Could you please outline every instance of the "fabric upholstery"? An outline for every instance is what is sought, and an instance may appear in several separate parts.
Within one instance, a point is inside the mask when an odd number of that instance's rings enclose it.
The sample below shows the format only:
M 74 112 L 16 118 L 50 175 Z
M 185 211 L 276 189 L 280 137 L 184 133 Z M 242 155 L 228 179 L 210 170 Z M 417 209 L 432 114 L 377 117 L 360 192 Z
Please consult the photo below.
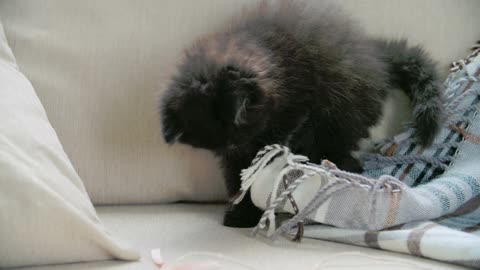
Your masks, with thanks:
M 198 36 L 219 26 L 242 6 L 256 1 L 214 0 L 197 1 L 179 0 L 152 1 L 106 0 L 102 1 L 22 0 L 16 1 L 0 0 L 0 15 L 4 20 L 6 31 L 21 68 L 31 80 L 66 150 L 82 178 L 94 204 L 104 204 L 170 202 L 181 200 L 212 201 L 225 199 L 225 192 L 217 162 L 209 153 L 185 147 L 167 147 L 161 137 L 156 104 L 164 82 L 183 48 Z M 466 45 L 471 44 L 479 35 L 480 18 L 477 13 L 480 7 L 480 2 L 476 0 L 451 1 L 447 0 L 361 0 L 338 1 L 373 35 L 396 38 L 407 37 L 414 43 L 423 44 L 439 63 L 445 74 L 449 62 L 464 55 Z
M 150 255 L 151 249 L 161 248 L 165 262 L 170 262 L 190 252 L 211 252 L 223 254 L 259 270 L 289 269 L 310 270 L 317 264 L 321 265 L 323 261 L 331 261 L 329 265 L 347 265 L 344 267 L 318 268 L 323 270 L 338 269 L 378 270 L 382 269 L 421 270 L 429 269 L 444 270 L 467 269 L 450 265 L 404 255 L 324 241 L 306 239 L 300 244 L 281 239 L 275 243 L 262 238 L 251 238 L 251 229 L 236 229 L 220 226 L 224 205 L 214 205 L 174 204 L 172 205 L 126 206 L 111 206 L 97 207 L 97 211 L 100 217 L 115 235 L 122 235 L 136 248 L 141 250 L 141 258 L 139 262 L 104 262 L 64 265 L 53 268 L 47 267 L 32 267 L 24 270 L 86 270 L 90 269 L 101 270 L 105 269 L 114 270 L 143 270 L 158 269 L 152 262 Z M 397 261 L 401 261 L 404 267 L 394 267 Z M 390 263 L 386 266 L 381 263 Z
M 81 180 L 69 160 L 48 120 L 44 110 L 29 81 L 17 68 L 14 57 L 9 48 L 0 21 L 0 268 L 18 266 L 100 260 L 116 258 L 128 260 L 134 260 L 139 256 L 135 251 L 120 243 L 110 235 L 98 218 Z

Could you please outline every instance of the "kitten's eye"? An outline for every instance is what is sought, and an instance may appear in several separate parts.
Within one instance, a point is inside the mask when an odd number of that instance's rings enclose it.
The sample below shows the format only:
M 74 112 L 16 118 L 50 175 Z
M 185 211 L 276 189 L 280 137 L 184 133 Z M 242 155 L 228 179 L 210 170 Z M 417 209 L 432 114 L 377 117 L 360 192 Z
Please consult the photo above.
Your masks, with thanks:
M 211 105 L 210 106 L 209 115 L 218 123 L 222 125 L 226 125 L 228 121 L 228 116 L 226 115 L 226 111 L 221 107 L 220 107 L 213 104 Z

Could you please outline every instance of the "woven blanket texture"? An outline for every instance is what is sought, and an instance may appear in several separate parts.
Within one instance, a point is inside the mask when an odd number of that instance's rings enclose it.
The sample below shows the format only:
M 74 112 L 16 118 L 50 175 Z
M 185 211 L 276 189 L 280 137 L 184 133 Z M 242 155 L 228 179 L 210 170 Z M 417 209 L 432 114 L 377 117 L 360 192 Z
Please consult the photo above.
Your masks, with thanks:
M 298 236 L 300 232 L 305 237 L 333 241 L 410 254 L 474 268 L 480 268 L 480 114 L 480 60 L 478 44 L 469 58 L 456 63 L 445 83 L 447 97 L 445 103 L 448 117 L 442 130 L 431 147 L 423 148 L 417 145 L 412 138 L 413 128 L 407 128 L 404 133 L 376 144 L 377 154 L 365 154 L 361 156 L 366 171 L 361 175 L 341 171 L 332 163 L 326 160 L 319 164 L 311 164 L 306 157 L 295 155 L 286 146 L 274 145 L 268 146 L 259 152 L 249 168 L 242 171 L 242 193 L 250 191 L 254 204 L 266 211 L 254 231 L 254 235 L 265 230 L 267 236 L 273 238 L 283 234 Z M 282 220 L 282 212 L 292 214 Z M 237 202 L 243 198 L 239 196 Z

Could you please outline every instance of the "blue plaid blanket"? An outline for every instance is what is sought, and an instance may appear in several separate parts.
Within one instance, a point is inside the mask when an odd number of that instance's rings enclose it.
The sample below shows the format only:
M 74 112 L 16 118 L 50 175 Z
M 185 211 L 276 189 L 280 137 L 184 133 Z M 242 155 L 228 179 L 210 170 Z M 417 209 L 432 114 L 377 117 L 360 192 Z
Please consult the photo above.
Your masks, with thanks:
M 278 145 L 268 146 L 258 153 L 251 166 L 242 172 L 242 192 L 250 190 L 253 202 L 266 211 L 253 233 L 265 230 L 268 237 L 274 237 L 284 234 L 334 241 L 405 253 L 476 268 L 480 268 L 480 64 L 479 48 L 477 44 L 472 55 L 460 62 L 456 62 L 450 75 L 445 83 L 447 96 L 445 104 L 448 115 L 444 128 L 429 148 L 422 148 L 412 140 L 413 128 L 408 128 L 404 133 L 376 144 L 376 154 L 364 154 L 362 158 L 366 171 L 361 175 L 341 171 L 326 160 L 319 164 L 311 164 L 306 157 L 295 155 L 286 147 Z M 284 220 L 280 220 L 280 211 L 292 214 Z

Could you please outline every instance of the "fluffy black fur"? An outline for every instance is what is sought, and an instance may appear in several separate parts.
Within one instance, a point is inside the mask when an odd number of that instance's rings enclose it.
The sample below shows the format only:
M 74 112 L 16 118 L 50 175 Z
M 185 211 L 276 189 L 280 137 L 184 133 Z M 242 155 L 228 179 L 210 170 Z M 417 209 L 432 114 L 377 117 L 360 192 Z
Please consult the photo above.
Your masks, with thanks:
M 169 143 L 182 143 L 211 150 L 221 158 L 229 195 L 234 196 L 240 188 L 239 172 L 248 166 L 258 150 L 268 144 L 278 143 L 287 145 L 296 153 L 308 156 L 313 163 L 326 158 L 337 164 L 340 168 L 353 171 L 362 170 L 359 162 L 351 156 L 351 151 L 356 150 L 359 139 L 369 136 L 368 129 L 377 123 L 382 113 L 382 106 L 390 88 L 400 88 L 408 94 L 414 105 L 414 124 L 417 129 L 416 135 L 420 144 L 429 145 L 439 128 L 442 117 L 441 92 L 433 62 L 420 47 L 408 47 L 406 41 L 384 41 L 372 39 L 364 35 L 349 18 L 335 8 L 326 6 L 315 11 L 293 1 L 281 1 L 275 5 L 265 2 L 244 13 L 227 28 L 202 38 L 186 51 L 185 56 L 161 100 L 161 112 L 164 138 Z M 261 213 L 247 197 L 241 204 L 231 208 L 225 213 L 224 225 L 249 228 L 257 223 Z

